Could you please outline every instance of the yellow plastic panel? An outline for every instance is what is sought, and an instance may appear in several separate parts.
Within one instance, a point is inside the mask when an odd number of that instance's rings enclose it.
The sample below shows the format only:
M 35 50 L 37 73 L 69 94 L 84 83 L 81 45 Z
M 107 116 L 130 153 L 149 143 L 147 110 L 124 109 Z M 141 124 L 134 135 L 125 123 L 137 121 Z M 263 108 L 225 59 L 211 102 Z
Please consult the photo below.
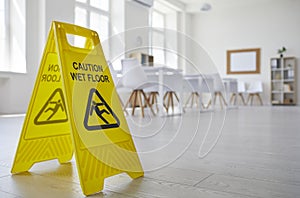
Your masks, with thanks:
M 107 65 L 97 33 L 87 29 L 63 23 L 55 23 L 57 38 L 57 42 L 59 46 L 59 56 L 62 66 L 62 71 L 65 87 L 68 109 L 70 109 L 70 115 L 71 125 L 75 149 L 76 160 L 83 191 L 86 196 L 97 192 L 103 189 L 104 178 L 123 172 L 127 173 L 133 178 L 139 177 L 143 175 L 143 171 L 131 136 L 129 130 L 119 99 L 117 95 L 109 69 Z M 84 48 L 79 48 L 69 44 L 66 35 L 71 34 L 82 36 L 86 38 L 88 45 Z
M 105 178 L 120 173 L 125 172 L 133 178 L 143 176 L 143 170 L 132 139 L 109 69 L 107 65 L 97 33 L 81 27 L 59 22 L 53 22 L 32 98 L 25 121 L 12 171 L 14 173 L 26 171 L 36 162 L 56 158 L 61 162 L 70 159 L 72 155 L 72 147 L 75 151 L 76 163 L 82 189 L 85 195 L 90 195 L 102 190 Z M 67 35 L 77 35 L 87 39 L 83 48 L 73 46 L 68 43 Z M 54 150 L 68 150 L 68 155 L 57 152 L 53 155 L 50 151 Z M 27 159 L 26 154 L 35 153 Z
M 62 83 L 62 77 L 58 60 L 57 50 L 54 38 L 54 32 L 51 28 L 40 66 L 32 96 L 24 123 L 11 173 L 16 173 L 28 171 L 34 163 L 52 159 L 58 159 L 61 163 L 69 161 L 72 158 L 73 150 L 70 133 L 70 125 L 66 107 L 65 98 Z

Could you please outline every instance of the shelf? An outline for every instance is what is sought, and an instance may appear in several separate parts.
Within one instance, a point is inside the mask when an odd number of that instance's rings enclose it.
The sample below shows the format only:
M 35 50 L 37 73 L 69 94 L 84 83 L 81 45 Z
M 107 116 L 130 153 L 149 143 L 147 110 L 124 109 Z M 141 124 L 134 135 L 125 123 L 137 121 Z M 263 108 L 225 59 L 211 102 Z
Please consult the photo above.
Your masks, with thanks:
M 282 93 L 287 94 L 294 94 L 296 92 L 294 91 L 285 91 Z
M 294 82 L 296 80 L 294 79 L 284 79 L 283 82 Z
M 284 69 L 280 68 L 271 68 L 271 71 L 275 71 L 274 72 L 278 71 L 282 71 Z
M 296 71 L 297 67 L 296 62 L 296 58 L 294 57 L 287 57 L 279 58 L 275 57 L 277 58 L 271 58 L 270 65 L 271 73 L 270 71 L 271 77 L 271 101 L 272 105 L 292 105 L 297 104 L 297 96 L 296 98 L 297 92 L 297 88 L 296 84 L 297 78 L 297 73 Z

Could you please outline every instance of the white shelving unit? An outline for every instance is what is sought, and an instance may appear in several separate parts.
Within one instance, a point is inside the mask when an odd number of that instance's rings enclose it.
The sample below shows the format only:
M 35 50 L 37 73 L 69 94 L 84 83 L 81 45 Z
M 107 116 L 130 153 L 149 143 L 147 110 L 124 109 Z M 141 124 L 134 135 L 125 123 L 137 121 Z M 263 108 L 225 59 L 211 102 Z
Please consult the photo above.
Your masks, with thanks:
M 281 58 L 271 58 L 270 62 L 271 70 L 271 103 L 274 105 L 295 105 L 297 100 L 296 95 L 297 95 L 296 90 L 296 82 L 297 78 L 296 73 L 296 58 L 294 57 L 285 57 Z

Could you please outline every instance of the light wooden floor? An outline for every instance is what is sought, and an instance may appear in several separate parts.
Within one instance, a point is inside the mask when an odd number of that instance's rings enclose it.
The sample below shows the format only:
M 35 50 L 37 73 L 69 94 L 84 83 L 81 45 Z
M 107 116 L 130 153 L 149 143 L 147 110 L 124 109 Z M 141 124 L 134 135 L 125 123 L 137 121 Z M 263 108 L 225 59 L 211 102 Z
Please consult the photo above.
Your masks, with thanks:
M 105 190 L 91 197 L 195 197 L 208 198 L 212 197 L 223 198 L 270 197 L 295 198 L 300 197 L 300 107 L 247 107 L 233 110 L 201 113 L 189 110 L 184 116 L 162 117 L 153 117 L 146 116 L 143 120 L 136 117 L 127 117 L 145 172 L 145 177 L 134 180 L 123 174 L 105 180 Z M 28 173 L 11 176 L 10 171 L 24 117 L 2 118 L 0 120 L 0 197 L 84 197 L 81 191 L 74 159 L 69 163 L 61 165 L 55 160 L 36 164 Z M 221 135 L 216 145 L 211 152 L 208 152 L 219 136 L 221 129 Z

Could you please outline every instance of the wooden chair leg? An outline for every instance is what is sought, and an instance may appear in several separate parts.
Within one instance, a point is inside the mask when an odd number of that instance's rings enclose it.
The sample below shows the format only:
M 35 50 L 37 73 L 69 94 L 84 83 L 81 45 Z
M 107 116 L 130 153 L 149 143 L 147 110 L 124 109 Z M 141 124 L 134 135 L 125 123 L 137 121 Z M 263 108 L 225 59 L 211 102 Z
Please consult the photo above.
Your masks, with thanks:
M 220 104 L 222 110 L 223 108 L 223 106 L 221 94 L 222 93 L 218 92 L 217 95 L 219 98 L 219 102 Z
M 253 104 L 253 99 L 254 95 L 252 93 L 251 95 L 251 107 Z
M 246 105 L 244 98 L 242 94 L 243 93 L 239 93 L 239 95 L 242 101 L 243 105 Z
M 173 95 L 174 95 L 172 91 L 170 94 L 171 102 L 172 112 L 174 112 L 174 104 Z
M 212 99 L 210 99 L 206 107 L 204 108 L 207 109 L 210 107 L 210 106 L 212 102 Z
M 141 93 L 144 97 L 146 105 L 147 106 L 149 107 L 153 115 L 155 115 L 155 114 L 152 107 L 149 103 L 147 99 L 146 95 L 142 89 Z
M 126 109 L 125 107 L 124 109 L 124 104 L 122 100 L 121 99 L 120 95 L 117 93 L 118 99 L 119 100 L 124 112 L 125 112 L 127 116 L 128 114 L 128 113 Z
M 168 106 L 167 104 L 169 110 L 171 103 L 171 93 L 169 91 L 168 96 Z
M 221 92 L 219 93 L 221 98 L 222 98 L 223 101 L 225 106 L 227 106 L 227 103 L 224 97 L 223 98 L 223 94 Z
M 196 100 L 196 107 L 199 108 L 199 99 L 200 97 L 198 93 L 199 92 L 195 92 Z
M 230 100 L 230 102 L 231 104 L 236 95 L 235 93 L 232 93 Z
M 133 91 L 130 96 L 125 105 L 123 109 L 123 111 L 126 111 L 126 109 L 128 105 L 131 101 L 134 94 L 134 91 Z
M 135 110 L 137 102 L 137 96 L 138 92 L 136 89 L 134 92 L 134 96 L 132 106 L 132 115 L 134 115 Z
M 263 105 L 262 99 L 261 98 L 258 92 L 256 95 L 258 98 L 261 106 L 262 105 Z
M 158 104 L 158 99 L 157 99 L 159 96 L 159 94 L 158 91 L 155 97 L 155 101 L 157 112 L 159 111 Z
M 186 108 L 189 102 L 193 96 L 193 93 L 191 93 L 188 98 L 184 106 L 184 108 Z
M 217 92 L 215 92 L 214 95 L 214 100 L 213 104 L 215 105 L 216 104 Z
M 158 92 L 150 92 L 148 99 L 147 97 L 148 102 L 151 107 L 155 104 L 156 105 L 156 109 L 158 113 L 159 108 L 158 110 L 157 98 Z M 145 104 L 146 106 L 146 103 Z
M 247 98 L 247 102 L 245 103 L 249 104 L 251 95 L 250 93 Z
M 170 105 L 170 101 L 169 92 L 167 92 L 165 93 L 164 102 L 164 106 L 165 108 L 167 113 L 168 113 L 169 105 Z
M 142 116 L 144 119 L 144 106 L 142 102 L 142 92 L 143 91 L 139 90 L 137 95 L 138 97 L 138 103 L 141 109 Z
M 166 99 L 168 95 L 168 93 L 167 91 L 164 95 L 163 100 L 163 105 L 166 110 L 167 110 Z
M 194 91 L 192 94 L 192 98 L 190 107 L 192 108 L 194 101 Z

